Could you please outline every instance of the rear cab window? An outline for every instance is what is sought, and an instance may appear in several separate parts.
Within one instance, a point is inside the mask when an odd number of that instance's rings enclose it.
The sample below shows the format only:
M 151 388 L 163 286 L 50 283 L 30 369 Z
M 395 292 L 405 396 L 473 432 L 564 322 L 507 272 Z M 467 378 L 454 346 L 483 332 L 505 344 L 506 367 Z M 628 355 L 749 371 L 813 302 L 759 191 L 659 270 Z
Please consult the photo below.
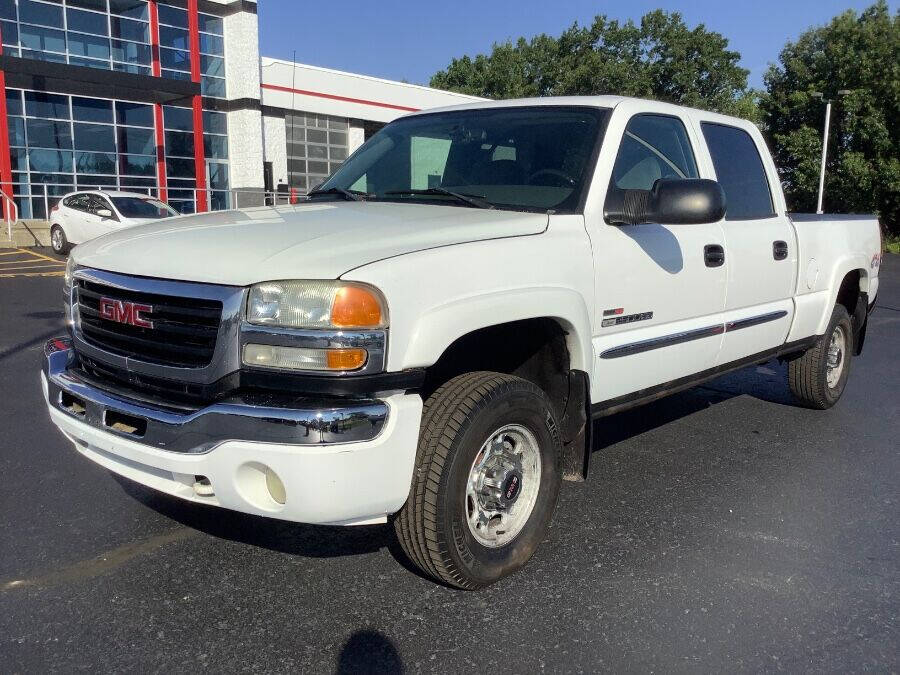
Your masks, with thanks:
M 747 220 L 770 218 L 776 215 L 769 183 L 760 153 L 752 137 L 743 129 L 723 124 L 702 121 L 701 128 L 711 157 L 718 181 L 726 196 L 726 221 Z

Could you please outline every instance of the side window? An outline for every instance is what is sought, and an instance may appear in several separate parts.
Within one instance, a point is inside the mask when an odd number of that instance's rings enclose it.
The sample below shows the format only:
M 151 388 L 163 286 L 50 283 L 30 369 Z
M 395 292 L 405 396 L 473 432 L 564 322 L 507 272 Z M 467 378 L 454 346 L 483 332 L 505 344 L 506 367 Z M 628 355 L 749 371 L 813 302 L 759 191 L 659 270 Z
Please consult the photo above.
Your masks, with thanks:
M 112 210 L 109 204 L 104 198 L 97 195 L 90 195 L 89 198 L 89 206 L 88 210 L 92 213 L 96 213 L 100 209 L 107 209 Z
M 642 114 L 631 118 L 626 128 L 613 170 L 612 183 L 616 188 L 634 190 L 650 190 L 657 179 L 664 178 L 697 178 L 698 174 L 694 157 L 683 122 L 676 118 L 662 115 Z
M 70 208 L 82 211 L 86 211 L 88 208 L 88 195 L 82 194 L 78 194 L 67 198 L 64 201 L 64 205 Z
M 742 129 L 725 125 L 703 122 L 701 126 L 711 156 L 718 181 L 726 196 L 726 220 L 744 220 L 770 217 L 774 215 L 774 209 L 770 188 L 761 158 L 752 137 Z

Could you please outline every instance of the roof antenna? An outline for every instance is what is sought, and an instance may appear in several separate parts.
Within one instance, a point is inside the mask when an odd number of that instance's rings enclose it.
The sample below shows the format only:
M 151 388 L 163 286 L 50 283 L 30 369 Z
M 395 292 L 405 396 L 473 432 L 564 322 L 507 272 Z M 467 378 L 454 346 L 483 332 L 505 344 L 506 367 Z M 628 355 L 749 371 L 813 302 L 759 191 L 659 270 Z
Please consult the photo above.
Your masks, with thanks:
M 289 150 L 292 151 L 294 142 L 294 130 L 296 110 L 295 102 L 296 90 L 296 49 L 293 50 L 292 65 L 292 82 L 291 118 L 291 126 Z M 289 153 L 286 156 L 288 164 L 288 178 L 289 190 L 293 188 L 294 183 L 293 176 L 293 170 Z

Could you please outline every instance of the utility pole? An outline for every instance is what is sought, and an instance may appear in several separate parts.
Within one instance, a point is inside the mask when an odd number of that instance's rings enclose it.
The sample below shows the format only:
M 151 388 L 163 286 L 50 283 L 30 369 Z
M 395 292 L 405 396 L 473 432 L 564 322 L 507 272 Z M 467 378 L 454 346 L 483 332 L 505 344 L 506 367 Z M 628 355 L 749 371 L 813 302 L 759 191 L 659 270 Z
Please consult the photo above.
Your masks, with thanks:
M 820 92 L 811 92 L 812 97 L 825 100 L 826 105 L 823 138 L 823 144 L 821 158 L 820 172 L 818 194 L 817 209 L 816 214 L 823 214 L 823 208 L 824 184 L 830 123 L 830 119 L 832 99 L 824 99 L 824 94 Z M 838 96 L 843 96 L 851 93 L 851 90 L 842 89 L 837 92 Z

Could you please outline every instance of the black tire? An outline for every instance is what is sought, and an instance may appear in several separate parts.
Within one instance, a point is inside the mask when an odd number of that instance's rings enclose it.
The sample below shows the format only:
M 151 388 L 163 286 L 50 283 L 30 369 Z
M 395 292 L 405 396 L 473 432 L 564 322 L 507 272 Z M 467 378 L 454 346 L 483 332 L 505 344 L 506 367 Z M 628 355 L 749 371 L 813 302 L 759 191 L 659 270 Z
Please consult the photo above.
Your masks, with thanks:
M 63 255 L 69 252 L 71 246 L 67 240 L 65 233 L 61 226 L 55 223 L 51 228 L 51 247 L 56 254 Z
M 851 320 L 845 306 L 836 305 L 827 329 L 814 346 L 789 363 L 788 375 L 790 388 L 795 397 L 805 406 L 817 409 L 826 409 L 832 407 L 842 395 L 849 375 L 854 346 Z M 837 359 L 841 368 L 840 374 L 832 384 L 828 383 L 829 351 L 833 337 L 838 331 L 843 333 L 844 345 Z
M 550 401 L 540 388 L 518 377 L 489 372 L 474 372 L 452 378 L 425 401 L 410 497 L 393 522 L 400 545 L 411 561 L 425 573 L 439 581 L 463 589 L 477 589 L 488 585 L 516 571 L 528 561 L 546 534 L 557 502 L 561 479 L 560 459 L 561 445 Z M 467 521 L 466 485 L 475 460 L 485 442 L 506 425 L 518 425 L 527 429 L 537 442 L 541 471 L 539 480 L 532 478 L 539 487 L 529 516 L 512 540 L 499 547 L 485 546 L 475 538 Z M 516 488 L 516 498 L 523 493 Z

